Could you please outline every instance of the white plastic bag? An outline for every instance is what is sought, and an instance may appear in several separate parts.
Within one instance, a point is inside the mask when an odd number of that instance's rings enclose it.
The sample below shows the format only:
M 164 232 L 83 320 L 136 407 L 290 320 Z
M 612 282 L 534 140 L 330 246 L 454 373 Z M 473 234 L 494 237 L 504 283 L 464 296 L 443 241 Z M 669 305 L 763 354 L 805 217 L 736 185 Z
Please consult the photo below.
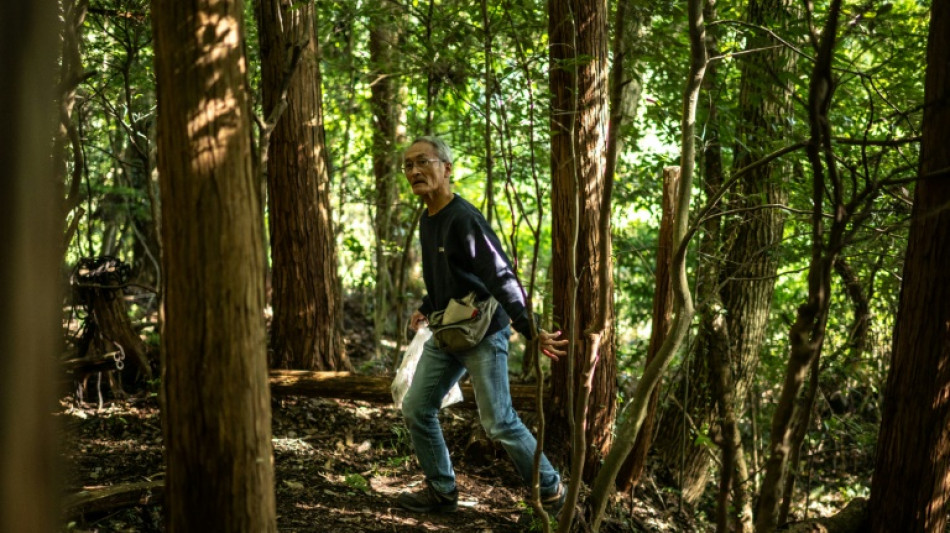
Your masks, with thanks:
M 403 398 L 408 390 L 425 343 L 432 335 L 431 331 L 426 327 L 421 327 L 416 333 L 403 355 L 403 358 L 391 386 L 394 404 L 397 409 L 401 408 Z M 445 407 L 463 401 L 463 395 L 457 382 L 449 391 L 443 399 L 441 407 Z

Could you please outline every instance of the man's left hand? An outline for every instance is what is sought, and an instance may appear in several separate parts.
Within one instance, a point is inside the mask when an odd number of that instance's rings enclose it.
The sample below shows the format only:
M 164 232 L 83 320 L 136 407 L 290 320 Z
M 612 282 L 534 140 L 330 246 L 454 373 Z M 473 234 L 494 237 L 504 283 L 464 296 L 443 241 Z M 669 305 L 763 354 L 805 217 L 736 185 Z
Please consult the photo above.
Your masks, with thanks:
M 542 353 L 554 361 L 558 361 L 560 357 L 567 355 L 565 348 L 569 343 L 568 339 L 557 340 L 557 337 L 561 335 L 561 331 L 556 331 L 552 333 L 543 330 L 539 330 L 539 347 Z

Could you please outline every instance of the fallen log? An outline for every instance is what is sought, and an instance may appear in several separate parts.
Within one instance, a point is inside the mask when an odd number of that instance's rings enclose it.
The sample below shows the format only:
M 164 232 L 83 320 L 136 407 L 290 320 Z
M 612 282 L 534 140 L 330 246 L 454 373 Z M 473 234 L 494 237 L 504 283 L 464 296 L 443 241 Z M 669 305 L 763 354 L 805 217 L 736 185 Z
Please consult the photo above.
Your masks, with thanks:
M 837 514 L 832 516 L 812 519 L 790 525 L 784 532 L 788 533 L 855 533 L 867 530 L 868 506 L 868 500 L 864 498 L 855 498 L 850 502 Z
M 271 370 L 270 375 L 271 392 L 275 396 L 286 396 L 293 395 L 313 397 L 358 400 L 376 403 L 393 403 L 390 387 L 393 377 L 359 375 L 348 372 L 329 372 L 294 370 Z M 536 385 L 511 384 L 510 388 L 513 404 L 517 411 L 534 411 L 536 407 Z M 470 384 L 464 382 L 461 386 L 464 400 L 452 407 L 475 408 L 474 392 Z M 545 391 L 545 401 L 548 397 L 548 391 Z
M 63 513 L 66 518 L 72 518 L 91 513 L 101 513 L 137 505 L 144 505 L 160 503 L 163 496 L 164 481 L 157 481 L 139 482 L 100 487 L 90 488 L 68 496 L 63 503 Z
M 116 369 L 116 362 L 115 357 L 119 352 L 114 350 L 113 352 L 93 354 L 82 357 L 76 357 L 68 359 L 62 361 L 61 365 L 67 377 L 71 379 L 79 379 L 79 377 L 98 372 Z

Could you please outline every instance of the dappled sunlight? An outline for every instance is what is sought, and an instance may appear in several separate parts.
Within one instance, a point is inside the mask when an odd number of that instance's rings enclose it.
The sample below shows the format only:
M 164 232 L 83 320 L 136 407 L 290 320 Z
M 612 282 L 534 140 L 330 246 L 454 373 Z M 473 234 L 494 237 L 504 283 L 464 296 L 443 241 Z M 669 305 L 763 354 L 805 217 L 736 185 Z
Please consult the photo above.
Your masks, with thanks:
M 239 118 L 242 111 L 238 106 L 238 101 L 230 90 L 222 98 L 208 98 L 198 105 L 198 112 L 191 118 L 188 128 L 190 137 L 196 140 L 196 156 L 192 161 L 191 171 L 198 173 L 200 169 L 211 162 L 224 160 L 231 140 L 234 136 L 242 133 L 241 122 Z
M 201 45 L 200 54 L 196 61 L 197 66 L 213 67 L 225 59 L 231 54 L 236 52 L 240 54 L 240 37 L 239 33 L 240 21 L 230 16 L 206 12 L 198 12 L 198 33 L 195 41 Z M 241 71 L 244 71 L 243 58 L 241 64 Z
M 227 159 L 226 153 L 236 135 L 243 135 L 245 123 L 244 96 L 235 94 L 235 90 L 245 90 L 244 80 L 228 80 L 227 76 L 235 75 L 227 61 L 236 61 L 236 71 L 241 78 L 245 77 L 246 65 L 240 35 L 240 20 L 226 14 L 205 12 L 197 14 L 198 18 L 195 40 L 199 46 L 195 63 L 196 68 L 204 71 L 204 98 L 199 98 L 188 123 L 188 137 L 197 141 L 196 156 L 191 163 L 193 171 Z

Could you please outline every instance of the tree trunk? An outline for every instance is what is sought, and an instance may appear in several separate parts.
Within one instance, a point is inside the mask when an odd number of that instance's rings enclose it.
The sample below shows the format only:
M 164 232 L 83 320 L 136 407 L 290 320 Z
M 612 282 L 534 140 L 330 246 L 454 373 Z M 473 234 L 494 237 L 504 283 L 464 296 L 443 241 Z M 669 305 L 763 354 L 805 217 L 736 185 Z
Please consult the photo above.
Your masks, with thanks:
M 0 531 L 46 533 L 59 530 L 57 502 L 59 493 L 55 471 L 59 434 L 52 412 L 56 410 L 55 355 L 61 352 L 60 307 L 61 300 L 59 267 L 62 260 L 62 180 L 50 158 L 50 141 L 54 136 L 56 86 L 55 72 L 58 37 L 63 28 L 54 2 L 0 2 L 0 62 L 6 71 L 0 78 L 0 148 L 0 189 L 0 240 L 4 247 L 4 258 L 0 263 L 0 372 L 0 482 Z
M 270 110 L 281 104 L 282 90 L 286 86 L 287 108 L 275 125 L 269 144 L 267 173 L 273 290 L 272 297 L 273 317 L 270 340 L 271 367 L 319 370 L 349 369 L 342 336 L 343 309 L 330 204 L 330 187 L 328 159 L 324 135 L 317 39 L 314 33 L 315 17 L 312 0 L 298 3 L 281 0 L 259 0 L 258 13 L 262 68 L 263 109 Z M 293 72 L 287 70 L 293 54 L 301 54 Z
M 264 283 L 260 190 L 252 170 L 243 31 L 243 6 L 242 2 L 156 0 L 152 8 L 158 90 L 158 166 L 161 178 L 164 291 L 164 330 L 162 334 L 162 416 L 166 459 L 165 526 L 170 533 L 186 531 L 276 531 L 274 484 L 271 439 L 271 419 L 263 315 Z
M 140 379 L 152 380 L 152 371 L 144 344 L 132 324 L 122 290 L 128 285 L 131 267 L 113 257 L 102 258 L 81 259 L 71 280 L 78 297 L 88 313 L 86 328 L 80 343 L 79 357 L 95 356 L 107 352 L 118 352 L 114 358 L 118 369 L 128 365 L 128 371 L 122 373 L 131 383 Z M 117 395 L 123 392 L 117 389 Z
M 616 408 L 616 362 L 613 327 L 612 273 L 608 269 L 607 284 L 603 286 L 597 273 L 603 261 L 610 270 L 610 256 L 600 257 L 599 246 L 601 239 L 610 239 L 610 235 L 602 235 L 598 223 L 602 207 L 607 199 L 603 197 L 607 118 L 607 3 L 572 0 L 549 0 L 551 56 L 550 85 L 554 100 L 552 110 L 552 240 L 553 244 L 552 273 L 554 284 L 554 322 L 573 342 L 570 355 L 552 366 L 552 390 L 561 392 L 552 398 L 552 410 L 547 442 L 569 442 L 571 404 L 568 389 L 579 395 L 585 387 L 585 368 L 591 367 L 590 395 L 586 404 L 587 422 L 582 427 L 586 441 L 584 479 L 591 480 L 609 447 Z M 590 362 L 592 344 L 585 330 L 598 319 L 597 312 L 603 312 L 606 327 L 599 337 L 599 351 Z M 608 304 L 606 309 L 598 310 L 598 295 L 606 290 Z
M 950 387 L 950 267 L 950 154 L 945 147 L 950 130 L 950 0 L 933 0 L 930 25 L 921 150 L 920 179 L 916 189 L 889 375 L 885 391 L 885 402 L 870 501 L 871 531 L 943 532 L 947 525 L 946 503 L 950 494 L 950 404 L 947 400 Z
M 76 90 L 86 76 L 83 68 L 80 47 L 82 40 L 81 33 L 88 8 L 88 0 L 66 0 L 62 4 L 63 31 L 59 86 L 58 103 L 58 126 L 53 145 L 53 159 L 56 165 L 56 179 L 61 182 L 68 180 L 62 206 L 59 212 L 64 221 L 70 212 L 79 207 L 81 200 L 80 190 L 85 162 L 84 152 L 81 145 L 81 135 L 73 114 L 76 98 Z M 68 227 L 63 244 L 65 249 L 78 226 L 78 222 Z M 71 158 L 71 168 L 67 158 Z
M 729 408 L 741 411 L 741 401 L 754 374 L 770 308 L 778 259 L 775 251 L 782 239 L 784 216 L 780 209 L 759 209 L 763 205 L 784 204 L 787 196 L 784 173 L 775 163 L 760 166 L 744 175 L 736 198 L 730 202 L 732 208 L 747 210 L 722 230 L 727 256 L 719 268 L 720 296 L 729 334 L 728 360 L 733 367 L 734 397 L 739 403 Z M 781 132 L 776 132 L 775 117 L 788 115 L 792 90 L 775 80 L 784 78 L 790 67 L 789 54 L 784 49 L 767 50 L 777 43 L 763 32 L 751 32 L 746 48 L 757 53 L 739 56 L 741 73 L 737 135 L 733 172 L 758 160 L 771 151 L 774 141 L 785 139 Z M 689 367 L 688 384 L 677 384 L 676 397 L 686 397 L 683 406 L 694 424 L 684 432 L 684 415 L 679 407 L 669 407 L 663 414 L 665 430 L 658 439 L 657 448 L 665 465 L 678 474 L 683 496 L 688 502 L 695 503 L 705 490 L 709 469 L 709 454 L 691 433 L 694 428 L 717 426 L 715 401 L 711 393 L 708 361 L 699 358 Z M 751 24 L 768 27 L 783 26 L 788 15 L 788 0 L 749 0 L 746 18 Z M 706 346 L 706 341 L 698 339 L 697 346 Z
M 810 81 L 808 102 L 810 137 L 807 152 L 812 172 L 811 252 L 807 275 L 808 300 L 798 308 L 796 320 L 789 329 L 789 357 L 781 392 L 771 423 L 769 451 L 757 506 L 755 529 L 757 533 L 771 533 L 777 527 L 789 461 L 799 444 L 796 440 L 796 424 L 802 423 L 801 404 L 798 399 L 807 374 L 820 355 L 825 333 L 831 297 L 831 279 L 834 262 L 842 246 L 845 228 L 854 214 L 856 205 L 843 206 L 843 192 L 831 145 L 831 131 L 828 115 L 834 93 L 832 68 L 841 4 L 840 0 L 833 0 L 822 33 Z M 824 207 L 827 197 L 833 198 L 827 211 L 833 213 L 830 227 L 826 233 L 824 222 Z
M 666 167 L 663 172 L 663 194 L 661 207 L 662 211 L 659 233 L 655 275 L 655 284 L 652 314 L 652 329 L 645 363 L 649 364 L 655 357 L 666 338 L 671 321 L 673 302 L 671 269 L 675 244 L 673 230 L 675 215 L 676 196 L 680 172 L 680 167 Z M 652 443 L 654 422 L 659 396 L 660 388 L 656 387 L 650 397 L 646 416 L 634 446 L 621 468 L 617 478 L 617 487 L 621 490 L 629 490 L 634 487 L 644 470 L 648 452 Z
M 371 69 L 371 94 L 370 107 L 373 113 L 372 143 L 373 149 L 373 170 L 375 178 L 375 203 L 374 224 L 376 268 L 374 316 L 374 344 L 377 357 L 382 355 L 382 340 L 384 335 L 395 336 L 399 328 L 403 326 L 401 318 L 396 312 L 398 295 L 396 289 L 402 237 L 409 229 L 397 224 L 400 220 L 398 206 L 400 173 L 398 164 L 399 154 L 396 137 L 399 115 L 398 93 L 399 89 L 397 52 L 401 35 L 395 23 L 398 13 L 394 4 L 382 3 L 370 27 L 369 42 Z

